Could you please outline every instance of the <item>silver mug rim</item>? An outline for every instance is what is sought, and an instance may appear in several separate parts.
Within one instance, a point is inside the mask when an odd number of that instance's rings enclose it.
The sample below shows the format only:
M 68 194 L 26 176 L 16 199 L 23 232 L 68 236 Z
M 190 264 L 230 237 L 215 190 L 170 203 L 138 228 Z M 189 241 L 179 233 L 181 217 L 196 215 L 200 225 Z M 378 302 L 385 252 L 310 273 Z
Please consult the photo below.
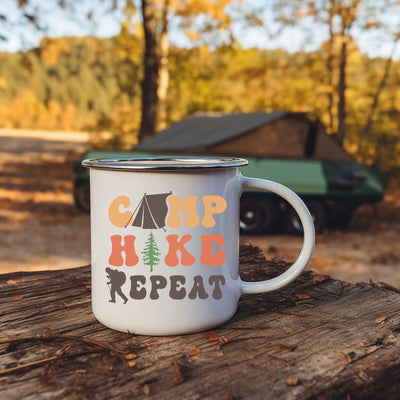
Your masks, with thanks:
M 200 157 L 190 156 L 185 157 L 173 156 L 159 156 L 147 157 L 109 157 L 86 159 L 82 161 L 82 166 L 88 168 L 123 171 L 135 171 L 158 170 L 167 171 L 185 169 L 197 169 L 220 168 L 242 167 L 249 164 L 247 159 L 235 157 L 222 157 L 204 156 Z

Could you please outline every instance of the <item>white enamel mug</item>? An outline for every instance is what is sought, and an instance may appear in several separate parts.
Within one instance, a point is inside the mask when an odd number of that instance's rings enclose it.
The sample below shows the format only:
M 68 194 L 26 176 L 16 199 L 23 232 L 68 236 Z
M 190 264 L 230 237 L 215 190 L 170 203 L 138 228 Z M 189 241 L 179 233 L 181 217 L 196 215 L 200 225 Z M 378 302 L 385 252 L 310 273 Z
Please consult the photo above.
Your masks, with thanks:
M 281 288 L 296 279 L 306 267 L 312 255 L 315 240 L 314 225 L 309 212 L 299 197 L 285 186 L 271 181 L 243 177 L 238 168 L 248 164 L 247 160 L 236 158 L 183 158 L 153 157 L 149 158 L 109 158 L 85 160 L 82 165 L 90 168 L 91 199 L 92 305 L 95 317 L 103 324 L 113 329 L 136 334 L 155 335 L 169 335 L 190 333 L 205 330 L 219 325 L 229 320 L 236 311 L 239 298 L 243 294 L 267 292 Z M 241 193 L 246 189 L 254 189 L 270 191 L 282 197 L 291 204 L 298 214 L 303 225 L 304 239 L 299 257 L 289 269 L 277 277 L 266 281 L 246 282 L 241 280 L 238 272 L 239 264 L 239 205 Z

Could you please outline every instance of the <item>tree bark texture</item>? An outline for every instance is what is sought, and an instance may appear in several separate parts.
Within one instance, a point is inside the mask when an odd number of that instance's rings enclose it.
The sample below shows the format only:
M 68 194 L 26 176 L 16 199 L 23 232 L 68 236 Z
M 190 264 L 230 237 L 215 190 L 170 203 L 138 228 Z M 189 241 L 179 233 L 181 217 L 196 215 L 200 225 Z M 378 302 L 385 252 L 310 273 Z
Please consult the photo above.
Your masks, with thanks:
M 385 284 L 349 284 L 307 271 L 291 284 L 274 292 L 242 296 L 236 313 L 231 320 L 211 331 L 185 335 L 160 337 L 141 336 L 114 331 L 100 324 L 92 314 L 90 296 L 90 266 L 66 270 L 34 272 L 19 272 L 0 276 L 0 398 L 9 400 L 76 399 L 212 399 L 291 400 L 332 399 L 397 400 L 400 389 L 400 291 Z M 288 264 L 280 260 L 266 260 L 260 249 L 243 244 L 240 249 L 240 273 L 243 280 L 252 281 L 271 278 L 288 268 Z

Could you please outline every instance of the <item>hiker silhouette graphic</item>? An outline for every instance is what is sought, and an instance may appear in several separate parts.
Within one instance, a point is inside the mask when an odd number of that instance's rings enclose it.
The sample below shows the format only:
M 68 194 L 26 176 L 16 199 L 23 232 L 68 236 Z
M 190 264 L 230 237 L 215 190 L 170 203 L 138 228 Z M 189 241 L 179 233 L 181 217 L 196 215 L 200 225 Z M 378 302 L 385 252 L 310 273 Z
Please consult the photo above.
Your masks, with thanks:
M 122 291 L 122 286 L 125 282 L 126 281 L 126 277 L 124 273 L 122 271 L 114 270 L 108 267 L 107 269 L 106 267 L 107 276 L 109 280 L 110 281 L 106 283 L 109 285 L 111 299 L 108 301 L 114 303 L 116 302 L 115 296 L 116 292 L 124 301 L 124 304 L 126 304 L 128 300 L 128 299 Z

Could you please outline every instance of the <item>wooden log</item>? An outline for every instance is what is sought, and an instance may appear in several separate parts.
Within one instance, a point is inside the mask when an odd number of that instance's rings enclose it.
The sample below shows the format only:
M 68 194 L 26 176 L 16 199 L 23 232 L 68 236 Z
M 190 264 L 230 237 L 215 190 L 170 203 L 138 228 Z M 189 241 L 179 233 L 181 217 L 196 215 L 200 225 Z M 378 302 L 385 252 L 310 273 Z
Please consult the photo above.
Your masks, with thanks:
M 0 399 L 18 399 L 196 399 L 398 399 L 400 388 L 400 293 L 371 284 L 350 284 L 307 272 L 286 288 L 272 293 L 242 296 L 236 315 L 228 322 L 210 332 L 168 337 L 137 336 L 110 330 L 97 322 L 91 312 L 90 297 L 90 266 L 75 269 L 0 275 Z M 285 262 L 277 260 L 266 261 L 260 250 L 249 245 L 241 245 L 241 275 L 244 280 L 256 280 L 274 276 L 288 267 Z

